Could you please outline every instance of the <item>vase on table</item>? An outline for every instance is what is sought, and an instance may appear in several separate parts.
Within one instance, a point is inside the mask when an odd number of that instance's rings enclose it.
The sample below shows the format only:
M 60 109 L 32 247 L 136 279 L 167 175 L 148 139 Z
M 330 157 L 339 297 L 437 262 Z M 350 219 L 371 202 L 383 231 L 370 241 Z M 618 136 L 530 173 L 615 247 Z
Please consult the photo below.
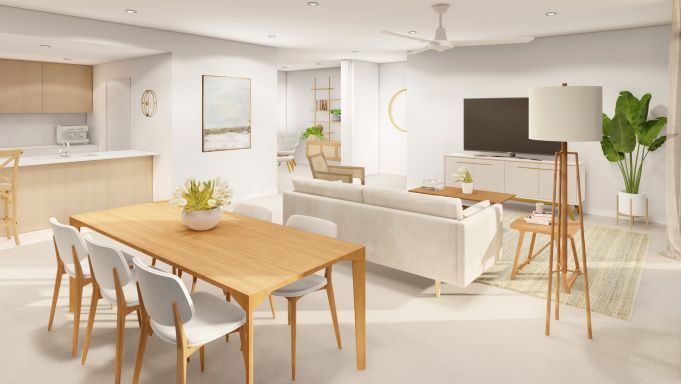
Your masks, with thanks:
M 469 183 L 463 182 L 461 184 L 462 193 L 467 194 L 472 194 L 474 191 L 474 183 L 472 182 Z
M 217 226 L 219 223 L 223 213 L 222 207 L 220 206 L 207 210 L 188 211 L 183 208 L 181 215 L 182 222 L 189 228 L 195 231 L 205 231 L 210 230 Z

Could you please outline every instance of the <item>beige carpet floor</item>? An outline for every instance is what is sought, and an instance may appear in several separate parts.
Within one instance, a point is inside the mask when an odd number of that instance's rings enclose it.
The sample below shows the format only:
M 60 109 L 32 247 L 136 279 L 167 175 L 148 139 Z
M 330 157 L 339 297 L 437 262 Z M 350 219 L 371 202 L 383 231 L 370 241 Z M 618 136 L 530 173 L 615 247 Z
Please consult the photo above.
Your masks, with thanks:
M 592 311 L 626 320 L 630 319 L 633 312 L 645 260 L 651 241 L 650 234 L 604 227 L 585 225 L 588 272 L 589 276 L 591 307 Z M 520 215 L 506 214 L 504 220 L 504 242 L 502 256 L 497 263 L 479 278 L 477 282 L 512 290 L 538 297 L 546 298 L 549 249 L 544 250 L 519 272 L 515 279 L 511 280 L 511 273 L 519 235 L 518 231 L 510 229 L 509 225 Z M 560 302 L 585 309 L 584 279 L 579 277 L 568 294 L 561 289 Z M 519 263 L 526 258 L 529 250 L 531 234 L 526 232 L 521 252 Z M 537 235 L 534 251 L 538 250 L 549 241 L 549 236 Z M 580 237 L 576 237 L 577 253 L 581 261 L 581 246 Z M 571 252 L 569 258 L 569 268 L 574 270 Z

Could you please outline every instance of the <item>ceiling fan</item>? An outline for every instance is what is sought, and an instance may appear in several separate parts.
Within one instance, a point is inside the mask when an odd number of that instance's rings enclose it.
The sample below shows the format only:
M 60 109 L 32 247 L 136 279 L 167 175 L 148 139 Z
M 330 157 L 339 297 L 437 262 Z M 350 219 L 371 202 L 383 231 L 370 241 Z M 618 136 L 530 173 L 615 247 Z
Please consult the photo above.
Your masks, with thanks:
M 534 40 L 534 37 L 501 38 L 486 40 L 448 40 L 445 29 L 442 24 L 442 16 L 446 13 L 449 8 L 449 4 L 436 4 L 431 7 L 438 15 L 439 21 L 439 25 L 436 29 L 434 39 L 431 40 L 399 32 L 386 30 L 381 32 L 386 34 L 393 35 L 422 42 L 427 43 L 425 47 L 407 52 L 410 55 L 418 54 L 426 51 L 433 50 L 440 52 L 456 47 L 491 45 L 505 44 L 528 43 Z

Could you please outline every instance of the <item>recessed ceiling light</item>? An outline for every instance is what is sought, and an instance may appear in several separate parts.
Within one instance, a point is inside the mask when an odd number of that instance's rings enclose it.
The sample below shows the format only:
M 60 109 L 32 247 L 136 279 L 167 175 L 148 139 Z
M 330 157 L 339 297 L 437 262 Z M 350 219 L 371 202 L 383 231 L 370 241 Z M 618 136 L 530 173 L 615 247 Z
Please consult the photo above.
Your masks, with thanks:
M 70 61 L 73 59 L 69 58 L 63 58 L 64 61 Z
M 319 62 L 317 62 L 317 63 L 315 64 L 319 66 L 323 64 Z
M 51 45 L 45 44 L 41 44 L 40 47 L 47 48 L 51 48 Z
M 359 51 L 357 50 L 353 50 L 352 53 L 359 53 Z
M 556 16 L 557 14 L 557 12 L 553 11 L 548 11 L 550 12 L 546 12 L 545 15 L 548 16 Z
M 412 31 L 407 32 L 410 34 L 413 35 L 417 34 L 417 31 L 412 30 Z
M 138 12 L 137 10 L 133 9 L 125 9 L 125 12 L 129 14 L 137 14 Z
M 268 35 L 269 40 L 270 39 L 274 39 L 278 37 L 277 36 L 273 34 L 272 34 Z
M 284 66 L 280 68 L 284 69 L 287 69 L 289 67 Z
M 307 2 L 307 5 L 310 6 L 315 7 L 319 5 L 319 2 L 315 1 L 311 1 Z

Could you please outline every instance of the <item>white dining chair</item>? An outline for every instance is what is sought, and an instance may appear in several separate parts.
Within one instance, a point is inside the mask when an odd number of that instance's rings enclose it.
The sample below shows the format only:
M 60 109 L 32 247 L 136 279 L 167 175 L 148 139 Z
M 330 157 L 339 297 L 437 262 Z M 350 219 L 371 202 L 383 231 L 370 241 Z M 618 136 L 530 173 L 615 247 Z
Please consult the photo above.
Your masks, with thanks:
M 292 380 L 295 380 L 296 374 L 296 305 L 297 301 L 307 294 L 320 290 L 325 289 L 327 293 L 332 319 L 335 334 L 338 348 L 342 349 L 341 339 L 332 284 L 332 266 L 326 268 L 324 275 L 313 274 L 309 275 L 273 292 L 272 295 L 286 298 L 288 302 L 289 325 L 291 326 L 291 351 L 292 373 Z M 314 217 L 299 215 L 291 215 L 286 223 L 286 226 L 328 237 L 337 238 L 337 225 L 330 221 Z
M 125 328 L 125 320 L 128 314 L 136 312 L 139 322 L 141 318 L 139 310 L 139 303 L 134 270 L 131 271 L 124 255 L 119 249 L 102 243 L 94 239 L 92 233 L 84 236 L 88 249 L 93 286 L 93 290 L 86 332 L 83 347 L 81 364 L 85 364 L 91 339 L 97 306 L 100 298 L 108 303 L 117 306 L 116 336 L 115 375 L 115 383 L 119 384 L 121 380 L 122 357 L 123 351 Z
M 204 345 L 229 333 L 239 332 L 242 345 L 245 339 L 245 334 L 243 326 L 246 322 L 246 313 L 239 305 L 228 302 L 217 296 L 204 292 L 195 292 L 190 294 L 180 278 L 175 275 L 157 270 L 145 265 L 136 257 L 133 262 L 136 273 L 142 318 L 142 326 L 133 380 L 134 384 L 139 382 L 147 339 L 151 331 L 164 341 L 175 344 L 177 354 L 176 383 L 182 384 L 186 383 L 186 366 L 188 357 L 198 350 L 200 354 L 201 371 L 204 372 Z M 243 349 L 244 365 L 246 360 L 245 349 Z
M 72 350 L 72 356 L 76 356 L 77 352 L 83 287 L 91 283 L 92 281 L 88 258 L 87 247 L 80 233 L 75 227 L 59 223 L 55 217 L 49 219 L 53 232 L 53 240 L 57 262 L 57 269 L 48 326 L 49 332 L 52 328 L 57 301 L 61 285 L 62 277 L 65 273 L 69 277 L 72 290 L 70 293 L 75 295 L 72 299 L 74 304 L 73 311 L 74 316 L 73 321 Z

